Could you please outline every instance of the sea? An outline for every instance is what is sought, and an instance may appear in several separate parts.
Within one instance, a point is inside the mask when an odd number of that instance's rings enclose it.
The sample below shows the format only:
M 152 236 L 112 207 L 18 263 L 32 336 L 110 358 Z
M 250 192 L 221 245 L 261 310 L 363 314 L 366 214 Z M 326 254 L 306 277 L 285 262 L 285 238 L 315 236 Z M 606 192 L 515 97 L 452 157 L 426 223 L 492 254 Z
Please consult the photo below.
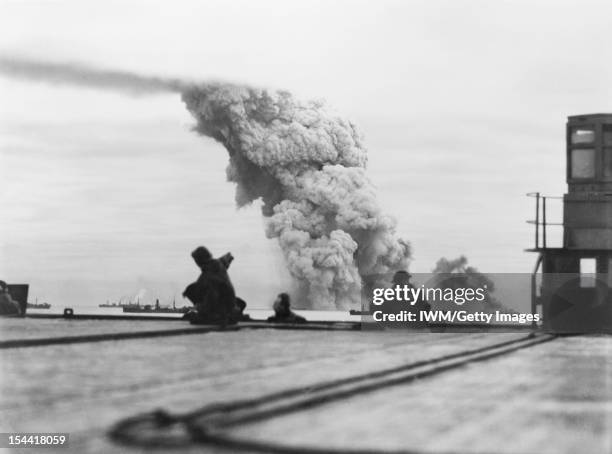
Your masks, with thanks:
M 76 315 L 110 315 L 133 316 L 145 316 L 153 318 L 160 317 L 172 317 L 181 318 L 183 314 L 178 313 L 124 313 L 121 307 L 112 307 L 108 308 L 86 305 L 88 306 L 71 307 Z M 295 313 L 304 317 L 309 321 L 350 321 L 361 322 L 361 315 L 352 315 L 347 311 L 331 311 L 309 310 L 294 310 Z M 247 307 L 245 313 L 250 315 L 253 320 L 265 320 L 274 314 L 273 309 L 250 309 Z M 52 305 L 49 309 L 43 309 L 27 308 L 27 314 L 62 314 L 65 308 L 60 306 L 56 306 Z

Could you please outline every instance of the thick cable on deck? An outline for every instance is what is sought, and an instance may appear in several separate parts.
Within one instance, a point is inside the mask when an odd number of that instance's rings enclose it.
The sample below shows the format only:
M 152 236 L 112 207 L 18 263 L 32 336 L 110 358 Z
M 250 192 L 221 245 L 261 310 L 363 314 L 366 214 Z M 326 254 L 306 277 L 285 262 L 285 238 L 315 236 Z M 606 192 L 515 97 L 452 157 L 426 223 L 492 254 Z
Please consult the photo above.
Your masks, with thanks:
M 226 429 L 273 418 L 368 393 L 430 377 L 474 363 L 488 360 L 523 349 L 554 340 L 556 335 L 533 335 L 427 360 L 413 362 L 397 367 L 346 378 L 288 390 L 255 398 L 223 403 L 215 403 L 191 412 L 173 415 L 161 410 L 134 416 L 119 422 L 110 430 L 109 435 L 113 441 L 126 445 L 153 448 L 183 447 L 195 444 L 208 444 L 235 450 L 254 452 L 296 453 L 326 453 L 359 454 L 382 451 L 354 449 L 335 449 L 311 447 L 299 447 L 239 439 L 222 432 Z M 401 450 L 397 452 L 417 452 Z

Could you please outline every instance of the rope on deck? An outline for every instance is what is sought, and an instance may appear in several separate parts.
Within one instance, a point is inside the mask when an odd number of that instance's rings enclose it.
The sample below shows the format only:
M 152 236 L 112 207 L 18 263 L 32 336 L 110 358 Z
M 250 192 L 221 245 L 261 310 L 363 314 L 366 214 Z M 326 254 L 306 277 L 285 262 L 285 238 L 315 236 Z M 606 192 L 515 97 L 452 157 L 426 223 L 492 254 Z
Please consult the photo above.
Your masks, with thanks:
M 170 414 L 162 409 L 128 418 L 117 423 L 109 432 L 110 438 L 120 444 L 143 448 L 175 448 L 192 446 L 196 444 L 214 446 L 234 451 L 288 454 L 341 454 L 396 453 L 416 454 L 420 452 L 414 450 L 384 451 L 373 449 L 366 449 L 296 446 L 244 439 L 220 432 L 224 429 L 273 418 L 327 404 L 359 395 L 413 382 L 418 379 L 429 378 L 473 363 L 485 361 L 554 340 L 557 335 L 532 335 L 426 360 L 418 361 L 397 367 L 304 387 L 295 388 L 256 398 L 208 405 L 197 410 L 182 414 Z

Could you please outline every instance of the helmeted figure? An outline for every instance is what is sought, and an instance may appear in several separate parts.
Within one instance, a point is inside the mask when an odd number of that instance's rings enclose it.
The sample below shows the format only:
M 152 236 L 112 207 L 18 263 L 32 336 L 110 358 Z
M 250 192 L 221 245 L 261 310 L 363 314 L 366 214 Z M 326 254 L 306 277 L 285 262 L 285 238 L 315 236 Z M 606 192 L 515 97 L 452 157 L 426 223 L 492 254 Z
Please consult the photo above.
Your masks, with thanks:
M 235 322 L 236 295 L 227 271 L 234 257 L 229 253 L 219 258 L 215 259 L 207 248 L 200 246 L 194 250 L 191 254 L 196 264 L 200 269 L 201 273 L 196 282 L 192 283 L 185 289 L 183 296 L 188 298 L 194 305 L 197 312 L 189 317 L 193 323 L 210 323 L 223 325 Z
M 426 322 L 421 321 L 420 313 L 424 312 L 428 312 L 431 310 L 431 306 L 428 302 L 421 298 L 420 298 L 413 304 L 407 306 L 407 310 L 415 314 L 416 318 L 416 321 L 410 323 L 410 326 L 414 328 L 422 328 L 427 326 Z M 394 275 L 392 279 L 392 284 L 394 288 L 398 286 L 403 288 L 405 286 L 413 290 L 415 287 L 410 281 L 412 277 L 410 273 L 404 270 L 399 270 Z
M 305 323 L 306 319 L 294 313 L 290 308 L 290 296 L 286 293 L 280 293 L 274 303 L 273 307 L 275 314 L 267 319 L 268 322 L 291 323 Z

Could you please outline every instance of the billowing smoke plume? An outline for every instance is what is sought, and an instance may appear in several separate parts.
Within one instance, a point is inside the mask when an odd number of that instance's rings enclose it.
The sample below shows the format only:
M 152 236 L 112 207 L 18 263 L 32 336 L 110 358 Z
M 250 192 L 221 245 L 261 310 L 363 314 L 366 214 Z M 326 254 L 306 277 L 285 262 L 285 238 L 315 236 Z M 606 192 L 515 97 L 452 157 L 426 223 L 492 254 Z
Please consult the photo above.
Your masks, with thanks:
M 298 102 L 289 93 L 282 91 L 275 92 L 220 83 L 194 84 L 180 80 L 145 77 L 131 73 L 101 70 L 84 66 L 41 63 L 21 60 L 0 58 L 0 74 L 60 84 L 70 84 L 137 94 L 147 94 L 167 91 L 180 92 L 187 107 L 197 121 L 196 131 L 220 142 L 229 152 L 228 180 L 236 183 L 236 202 L 240 207 L 261 198 L 267 223 L 266 235 L 278 239 L 290 273 L 299 283 L 305 300 L 314 308 L 344 308 L 360 302 L 360 289 L 380 284 L 392 271 L 405 266 L 410 253 L 408 244 L 396 236 L 394 219 L 382 213 L 377 201 L 374 187 L 365 174 L 367 155 L 361 137 L 353 124 L 331 112 L 320 102 Z
M 365 174 L 367 156 L 361 137 L 353 124 L 331 112 L 320 102 L 298 102 L 289 93 L 282 91 L 275 92 L 225 84 L 205 84 L 183 92 L 184 103 L 197 120 L 197 131 L 218 141 L 229 151 L 230 159 L 227 174 L 228 180 L 237 183 L 236 200 L 239 207 L 261 198 L 267 222 L 266 236 L 278 239 L 291 275 L 303 284 L 308 301 L 316 308 L 346 307 L 359 301 L 362 283 L 372 285 L 380 276 L 404 266 L 409 254 L 408 244 L 395 236 L 395 220 L 383 214 L 377 202 L 374 187 Z
M 111 90 L 136 95 L 142 95 L 166 92 L 181 92 L 188 83 L 180 80 L 143 76 L 128 72 L 103 70 L 75 64 L 37 62 L 32 60 L 0 57 L 0 73 L 7 76 L 62 85 L 72 85 Z

